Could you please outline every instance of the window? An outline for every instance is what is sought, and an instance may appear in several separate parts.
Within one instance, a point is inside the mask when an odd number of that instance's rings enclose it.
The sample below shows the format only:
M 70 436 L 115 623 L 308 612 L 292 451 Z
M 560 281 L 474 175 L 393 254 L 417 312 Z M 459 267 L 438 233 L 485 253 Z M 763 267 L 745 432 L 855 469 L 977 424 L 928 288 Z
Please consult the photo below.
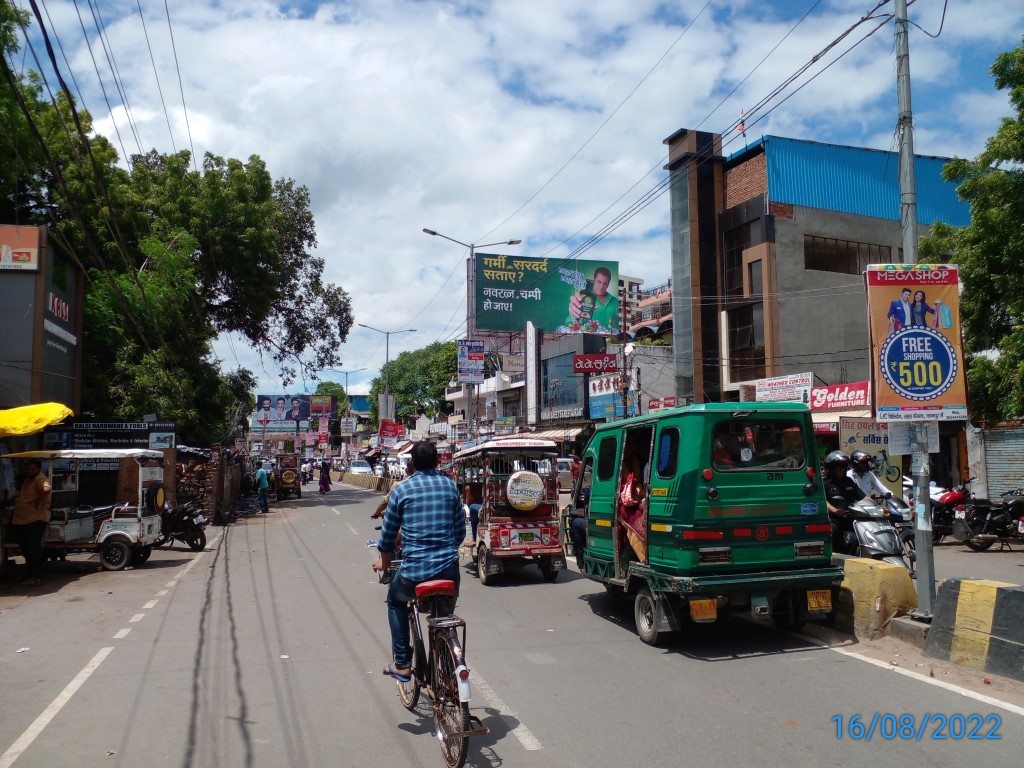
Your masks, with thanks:
M 843 240 L 805 235 L 804 242 L 805 269 L 859 275 L 863 272 L 868 264 L 879 263 L 891 263 L 892 249 L 888 246 L 862 243 Z
M 679 442 L 679 430 L 673 426 L 662 430 L 658 438 L 657 459 L 657 473 L 659 478 L 672 478 L 676 474 Z
M 617 440 L 613 435 L 603 438 L 599 447 L 598 462 L 598 477 L 600 481 L 607 481 L 612 479 L 615 474 L 615 467 L 617 452 Z
M 763 289 L 762 260 L 749 262 L 748 269 L 749 297 L 762 299 Z
M 802 427 L 798 422 L 787 419 L 762 419 L 736 419 L 719 422 L 715 427 L 713 433 L 711 462 L 714 469 L 720 471 L 748 469 L 763 469 L 794 470 L 803 468 L 805 464 L 805 451 Z
M 742 269 L 743 251 L 751 246 L 753 222 L 748 222 L 740 226 L 729 230 L 724 235 L 723 262 L 724 295 L 728 297 L 743 297 L 743 273 Z
M 733 381 L 745 381 L 765 377 L 765 340 L 763 310 L 763 303 L 757 302 L 728 310 L 728 333 L 730 376 Z

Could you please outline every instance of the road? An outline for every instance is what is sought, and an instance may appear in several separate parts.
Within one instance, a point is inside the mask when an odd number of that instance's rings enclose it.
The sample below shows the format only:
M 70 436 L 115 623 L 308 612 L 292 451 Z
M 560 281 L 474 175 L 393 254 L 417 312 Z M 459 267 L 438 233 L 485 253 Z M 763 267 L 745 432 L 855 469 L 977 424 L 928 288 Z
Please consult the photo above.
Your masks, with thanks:
M 380 668 L 390 659 L 384 594 L 369 566 L 373 554 L 364 545 L 375 534 L 369 516 L 379 496 L 338 485 L 329 493 L 271 505 L 273 512 L 210 531 L 208 551 L 161 550 L 142 568 L 113 574 L 76 562 L 27 597 L 5 582 L 0 597 L 0 672 L 5 700 L 0 725 L 0 766 L 175 766 L 441 766 L 428 712 L 407 713 Z M 531 568 L 482 588 L 466 564 L 458 613 L 469 621 L 468 655 L 475 687 L 472 708 L 492 732 L 471 742 L 468 766 L 589 767 L 612 765 L 795 766 L 870 768 L 887 765 L 999 767 L 1019 765 L 1024 748 L 1024 685 L 997 680 L 977 693 L 956 686 L 976 677 L 892 646 L 870 647 L 816 630 L 809 635 L 782 634 L 767 622 L 736 618 L 701 628 L 663 649 L 644 646 L 634 634 L 631 602 L 609 598 L 599 586 L 571 570 L 549 585 Z M 927 714 L 993 716 L 979 732 L 1001 739 L 934 739 L 940 727 L 928 724 L 921 739 L 851 739 L 848 718 L 860 714 L 870 723 L 876 712 L 880 729 L 906 714 L 920 726 Z M 837 738 L 836 715 L 844 717 L 843 739 Z

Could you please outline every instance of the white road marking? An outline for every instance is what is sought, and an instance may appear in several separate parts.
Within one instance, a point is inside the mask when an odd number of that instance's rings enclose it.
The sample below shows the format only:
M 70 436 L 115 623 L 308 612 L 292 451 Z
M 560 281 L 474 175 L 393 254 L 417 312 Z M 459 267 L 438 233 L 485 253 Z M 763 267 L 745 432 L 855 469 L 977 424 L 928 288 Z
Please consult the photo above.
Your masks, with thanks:
M 875 659 L 841 647 L 832 646 L 815 638 L 800 633 L 798 636 L 821 647 L 912 678 L 919 681 L 942 688 L 988 705 L 995 706 L 1024 717 L 1024 707 L 1005 702 L 989 696 L 975 692 L 969 689 L 916 672 L 892 665 L 887 662 Z
M 143 606 L 144 610 L 147 610 L 153 608 L 158 602 L 158 600 L 154 599 L 149 601 Z
M 529 751 L 541 750 L 542 746 L 538 740 L 516 715 L 507 706 L 490 686 L 480 676 L 475 675 L 471 676 L 471 684 L 483 697 L 492 708 L 498 711 L 501 717 L 510 725 L 514 720 L 520 724 L 510 731 L 520 742 L 524 748 Z
M 161 597 L 167 594 L 168 594 L 169 590 L 165 589 L 161 590 L 160 590 L 156 593 L 156 597 Z
M 130 618 L 129 621 L 131 623 L 136 623 L 140 621 L 145 617 L 145 613 L 139 613 Z
M 115 648 L 106 647 L 101 649 L 36 719 L 4 754 L 0 758 L 0 768 L 9 768 L 31 744 L 104 660 Z
M 173 580 L 168 582 L 167 581 L 166 587 L 170 589 L 175 587 L 177 583 L 177 580 Z
M 359 536 L 360 534 L 359 532 L 350 522 L 346 521 L 345 523 L 353 535 Z
M 127 636 L 130 632 L 132 628 L 123 628 L 114 635 L 113 639 L 122 639 Z

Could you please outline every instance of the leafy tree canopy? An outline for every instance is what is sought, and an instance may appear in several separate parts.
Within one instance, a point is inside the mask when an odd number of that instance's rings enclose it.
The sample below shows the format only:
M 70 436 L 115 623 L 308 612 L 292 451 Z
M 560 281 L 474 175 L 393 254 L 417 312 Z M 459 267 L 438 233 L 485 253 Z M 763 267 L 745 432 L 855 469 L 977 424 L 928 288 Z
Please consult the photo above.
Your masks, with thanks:
M 0 125 L 0 222 L 46 227 L 86 273 L 83 398 L 82 411 L 97 418 L 139 419 L 146 412 L 178 421 L 182 441 L 200 445 L 225 440 L 238 419 L 239 408 L 252 409 L 253 374 L 243 368 L 224 374 L 211 346 L 219 333 L 236 333 L 278 365 L 284 384 L 340 364 L 339 349 L 351 326 L 351 302 L 343 288 L 323 281 L 324 260 L 310 255 L 317 242 L 308 189 L 291 179 L 274 179 L 256 154 L 244 161 L 207 154 L 197 170 L 188 151 L 169 155 L 154 152 L 132 157 L 129 170 L 117 166 L 118 154 L 111 143 L 93 131 L 91 116 L 60 91 L 54 104 L 37 74 L 15 75 L 8 63 L 17 51 L 17 27 L 28 19 L 6 2 L 0 5 Z
M 395 398 L 397 420 L 413 419 L 422 414 L 432 417 L 438 414 L 451 412 L 450 404 L 445 398 L 446 388 L 457 371 L 457 346 L 455 341 L 445 343 L 435 342 L 419 350 L 404 352 L 383 367 L 379 376 L 371 381 L 371 421 L 376 423 L 378 419 L 377 395 L 385 393 L 387 385 Z
M 974 160 L 955 159 L 944 167 L 944 179 L 958 184 L 958 195 L 971 206 L 971 225 L 959 230 L 939 224 L 921 246 L 922 259 L 944 260 L 951 254 L 959 265 L 962 283 L 961 311 L 965 348 L 968 358 L 968 380 L 973 416 L 984 421 L 1024 418 L 1024 270 L 1020 269 L 1024 261 L 1024 46 L 998 56 L 991 69 L 997 90 L 1007 90 L 1015 116 L 1003 118 L 995 134 L 987 140 L 984 151 Z

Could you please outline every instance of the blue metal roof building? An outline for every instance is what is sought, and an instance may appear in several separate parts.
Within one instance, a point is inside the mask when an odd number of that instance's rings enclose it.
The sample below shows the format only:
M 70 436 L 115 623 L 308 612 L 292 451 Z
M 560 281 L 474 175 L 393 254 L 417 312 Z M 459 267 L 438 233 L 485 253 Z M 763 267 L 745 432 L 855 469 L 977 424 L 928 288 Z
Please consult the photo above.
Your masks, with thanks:
M 898 153 L 780 137 L 770 135 L 728 157 L 725 168 L 733 167 L 761 152 L 766 156 L 768 197 L 771 201 L 809 208 L 821 209 L 898 221 L 900 201 Z M 915 155 L 915 167 L 918 222 L 929 225 L 938 220 L 960 228 L 970 223 L 969 206 L 957 197 L 955 185 L 942 179 L 941 171 L 950 158 Z

